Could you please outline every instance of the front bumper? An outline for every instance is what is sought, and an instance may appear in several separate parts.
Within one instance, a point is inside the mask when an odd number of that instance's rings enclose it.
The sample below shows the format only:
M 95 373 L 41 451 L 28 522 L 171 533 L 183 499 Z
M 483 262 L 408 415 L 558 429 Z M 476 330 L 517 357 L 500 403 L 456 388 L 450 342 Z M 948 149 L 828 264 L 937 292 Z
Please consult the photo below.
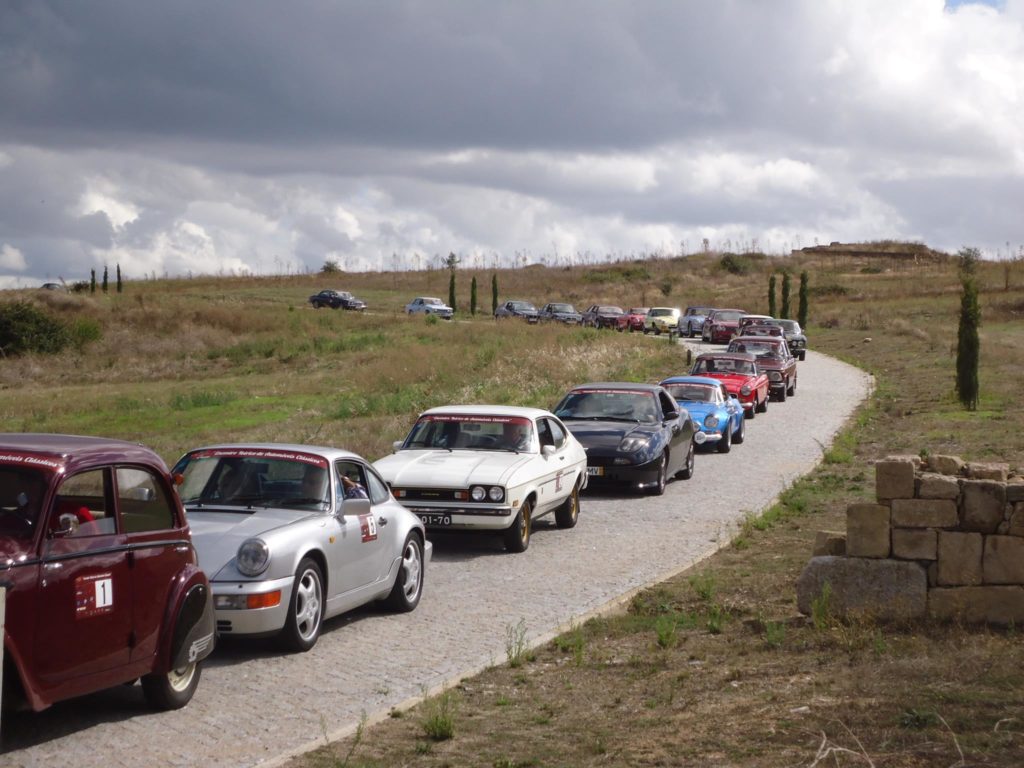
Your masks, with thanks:
M 694 434 L 694 441 L 696 445 L 711 444 L 721 441 L 724 437 L 724 433 L 699 431 Z
M 501 531 L 507 529 L 512 523 L 515 516 L 511 507 L 506 505 L 484 506 L 469 508 L 461 504 L 431 504 L 419 502 L 406 503 L 401 502 L 406 509 L 417 515 L 428 531 Z
M 218 635 L 268 635 L 275 634 L 284 629 L 294 581 L 294 574 L 281 579 L 247 582 L 215 582 L 211 584 L 213 595 L 214 612 Z M 218 608 L 218 597 L 235 599 L 244 596 L 271 593 L 280 590 L 280 600 L 276 606 L 265 608 Z
M 588 455 L 588 487 L 593 487 L 605 485 L 612 486 L 627 486 L 640 489 L 657 485 L 661 459 L 660 455 L 645 464 L 621 465 L 612 464 L 614 457 L 592 457 Z

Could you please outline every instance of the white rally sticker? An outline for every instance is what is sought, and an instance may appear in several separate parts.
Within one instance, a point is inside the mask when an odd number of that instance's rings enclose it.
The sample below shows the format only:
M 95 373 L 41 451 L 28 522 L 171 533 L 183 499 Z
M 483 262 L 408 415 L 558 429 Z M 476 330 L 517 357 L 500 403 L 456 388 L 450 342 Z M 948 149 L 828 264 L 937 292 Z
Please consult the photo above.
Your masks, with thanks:
M 86 618 L 111 613 L 114 605 L 113 581 L 111 572 L 79 577 L 75 581 L 75 614 L 78 619 Z

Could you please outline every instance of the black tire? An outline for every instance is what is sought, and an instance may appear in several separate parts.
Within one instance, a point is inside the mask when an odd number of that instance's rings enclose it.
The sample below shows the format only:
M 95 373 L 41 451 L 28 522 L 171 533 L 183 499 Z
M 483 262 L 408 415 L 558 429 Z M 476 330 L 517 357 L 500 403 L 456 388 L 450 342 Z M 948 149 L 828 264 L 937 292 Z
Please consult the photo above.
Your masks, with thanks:
M 752 406 L 749 410 L 744 409 L 744 418 L 752 420 L 756 418 L 756 413 L 759 408 L 759 404 L 755 396 L 754 402 Z
M 316 301 L 311 303 L 314 309 L 320 309 L 322 305 L 321 304 L 320 302 Z
M 667 483 L 667 478 L 668 454 L 663 452 L 659 467 L 657 479 L 655 485 L 647 490 L 648 495 L 659 496 L 664 494 Z
M 777 398 L 778 402 L 786 402 L 787 398 L 787 391 L 786 386 L 784 386 L 778 390 Z
M 688 324 L 687 329 L 687 337 L 692 339 L 695 335 L 692 325 L 693 324 Z
M 653 329 L 655 335 L 658 336 L 661 334 L 660 327 L 656 326 Z
M 416 533 L 410 533 L 407 537 L 402 550 L 402 561 L 392 590 L 384 601 L 386 607 L 397 612 L 409 612 L 415 609 L 421 598 L 425 571 L 424 564 L 423 545 L 422 541 Z
M 576 524 L 578 520 L 579 508 L 579 483 L 576 483 L 571 493 L 564 503 L 556 509 L 555 518 L 557 527 L 561 529 L 566 529 L 573 528 Z
M 695 445 L 692 440 L 691 440 L 684 467 L 676 473 L 675 477 L 682 480 L 690 480 L 693 476 L 695 465 Z
M 308 557 L 301 560 L 296 571 L 285 625 L 280 636 L 281 645 L 288 650 L 298 652 L 306 652 L 316 644 L 321 630 L 324 604 L 323 595 L 323 577 L 320 568 L 314 560 Z
M 199 662 L 191 662 L 184 667 L 164 673 L 153 673 L 142 677 L 141 682 L 144 695 L 149 705 L 156 709 L 163 710 L 169 710 L 180 709 L 188 704 L 198 686 L 201 674 L 201 666 Z
M 733 443 L 737 445 L 742 444 L 745 439 L 745 419 L 741 418 L 739 421 L 739 426 L 738 435 L 733 437 Z
M 716 446 L 717 452 L 725 454 L 731 452 L 732 442 L 732 431 L 731 417 L 730 422 L 724 431 L 723 438 L 719 440 Z
M 766 395 L 760 403 L 760 404 L 755 407 L 758 411 L 762 413 L 766 413 L 768 408 L 768 402 L 770 398 L 770 393 L 766 393 Z
M 791 381 L 791 384 L 788 390 L 788 396 L 795 396 L 796 392 L 797 384 L 797 378 L 795 374 Z
M 806 352 L 802 350 L 799 354 L 799 360 L 803 362 L 806 358 Z
M 528 549 L 532 530 L 532 507 L 529 500 L 525 500 L 517 513 L 515 520 L 502 534 L 505 549 L 511 553 L 522 553 Z

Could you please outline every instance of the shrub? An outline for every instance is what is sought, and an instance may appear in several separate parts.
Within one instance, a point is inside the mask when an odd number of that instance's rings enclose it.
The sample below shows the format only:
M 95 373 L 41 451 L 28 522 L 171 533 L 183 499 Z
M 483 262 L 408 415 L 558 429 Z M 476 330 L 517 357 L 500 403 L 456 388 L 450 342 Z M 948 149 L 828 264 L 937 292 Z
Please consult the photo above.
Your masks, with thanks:
M 76 349 L 80 350 L 90 343 L 99 340 L 102 336 L 102 330 L 100 324 L 96 320 L 89 318 L 79 318 L 72 321 L 68 329 L 71 343 Z
M 0 352 L 5 356 L 9 356 L 33 352 L 47 354 L 51 354 L 59 352 L 70 344 L 72 340 L 68 327 L 63 322 L 46 314 L 27 301 L 18 301 L 0 307 Z
M 340 273 L 342 270 L 338 262 L 332 259 L 326 259 L 320 271 L 322 274 L 333 274 Z
M 745 275 L 749 273 L 753 267 L 753 263 L 750 257 L 743 255 L 728 253 L 721 257 L 719 264 L 722 269 L 731 274 L 738 275 Z

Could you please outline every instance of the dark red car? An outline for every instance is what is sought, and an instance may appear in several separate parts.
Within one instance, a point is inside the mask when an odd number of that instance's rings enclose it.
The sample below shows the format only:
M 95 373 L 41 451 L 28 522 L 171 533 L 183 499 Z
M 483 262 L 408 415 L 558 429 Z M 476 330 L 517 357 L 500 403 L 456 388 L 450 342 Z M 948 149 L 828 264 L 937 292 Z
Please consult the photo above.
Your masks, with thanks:
M 752 354 L 718 352 L 699 355 L 692 366 L 690 375 L 711 377 L 722 381 L 729 393 L 740 401 L 744 409 L 745 416 L 750 419 L 755 418 L 756 413 L 767 411 L 770 390 L 768 375 L 758 369 L 756 357 Z
M 630 332 L 640 331 L 644 331 L 644 321 L 650 308 L 644 307 L 635 307 L 627 310 L 626 317 L 626 326 Z
M 627 315 L 620 307 L 609 305 L 593 305 L 582 313 L 582 325 L 590 327 L 612 329 L 624 331 L 627 325 Z
M 9 708 L 21 702 L 38 711 L 58 701 L 140 679 L 146 699 L 156 708 L 173 709 L 187 705 L 199 683 L 201 662 L 212 651 L 215 641 L 215 625 L 209 585 L 197 562 L 186 518 L 164 462 L 152 451 L 136 444 L 100 438 L 35 434 L 0 434 L 0 584 L 6 588 L 6 621 L 4 640 L 3 704 Z
M 770 390 L 777 400 L 784 402 L 788 396 L 795 395 L 797 384 L 797 366 L 796 359 L 790 352 L 786 341 L 780 337 L 754 336 L 737 336 L 730 341 L 727 351 L 747 353 L 755 355 L 759 369 L 765 372 L 769 379 Z
M 714 343 L 728 343 L 736 333 L 740 319 L 748 313 L 739 309 L 712 309 L 705 320 L 702 331 L 702 341 Z

